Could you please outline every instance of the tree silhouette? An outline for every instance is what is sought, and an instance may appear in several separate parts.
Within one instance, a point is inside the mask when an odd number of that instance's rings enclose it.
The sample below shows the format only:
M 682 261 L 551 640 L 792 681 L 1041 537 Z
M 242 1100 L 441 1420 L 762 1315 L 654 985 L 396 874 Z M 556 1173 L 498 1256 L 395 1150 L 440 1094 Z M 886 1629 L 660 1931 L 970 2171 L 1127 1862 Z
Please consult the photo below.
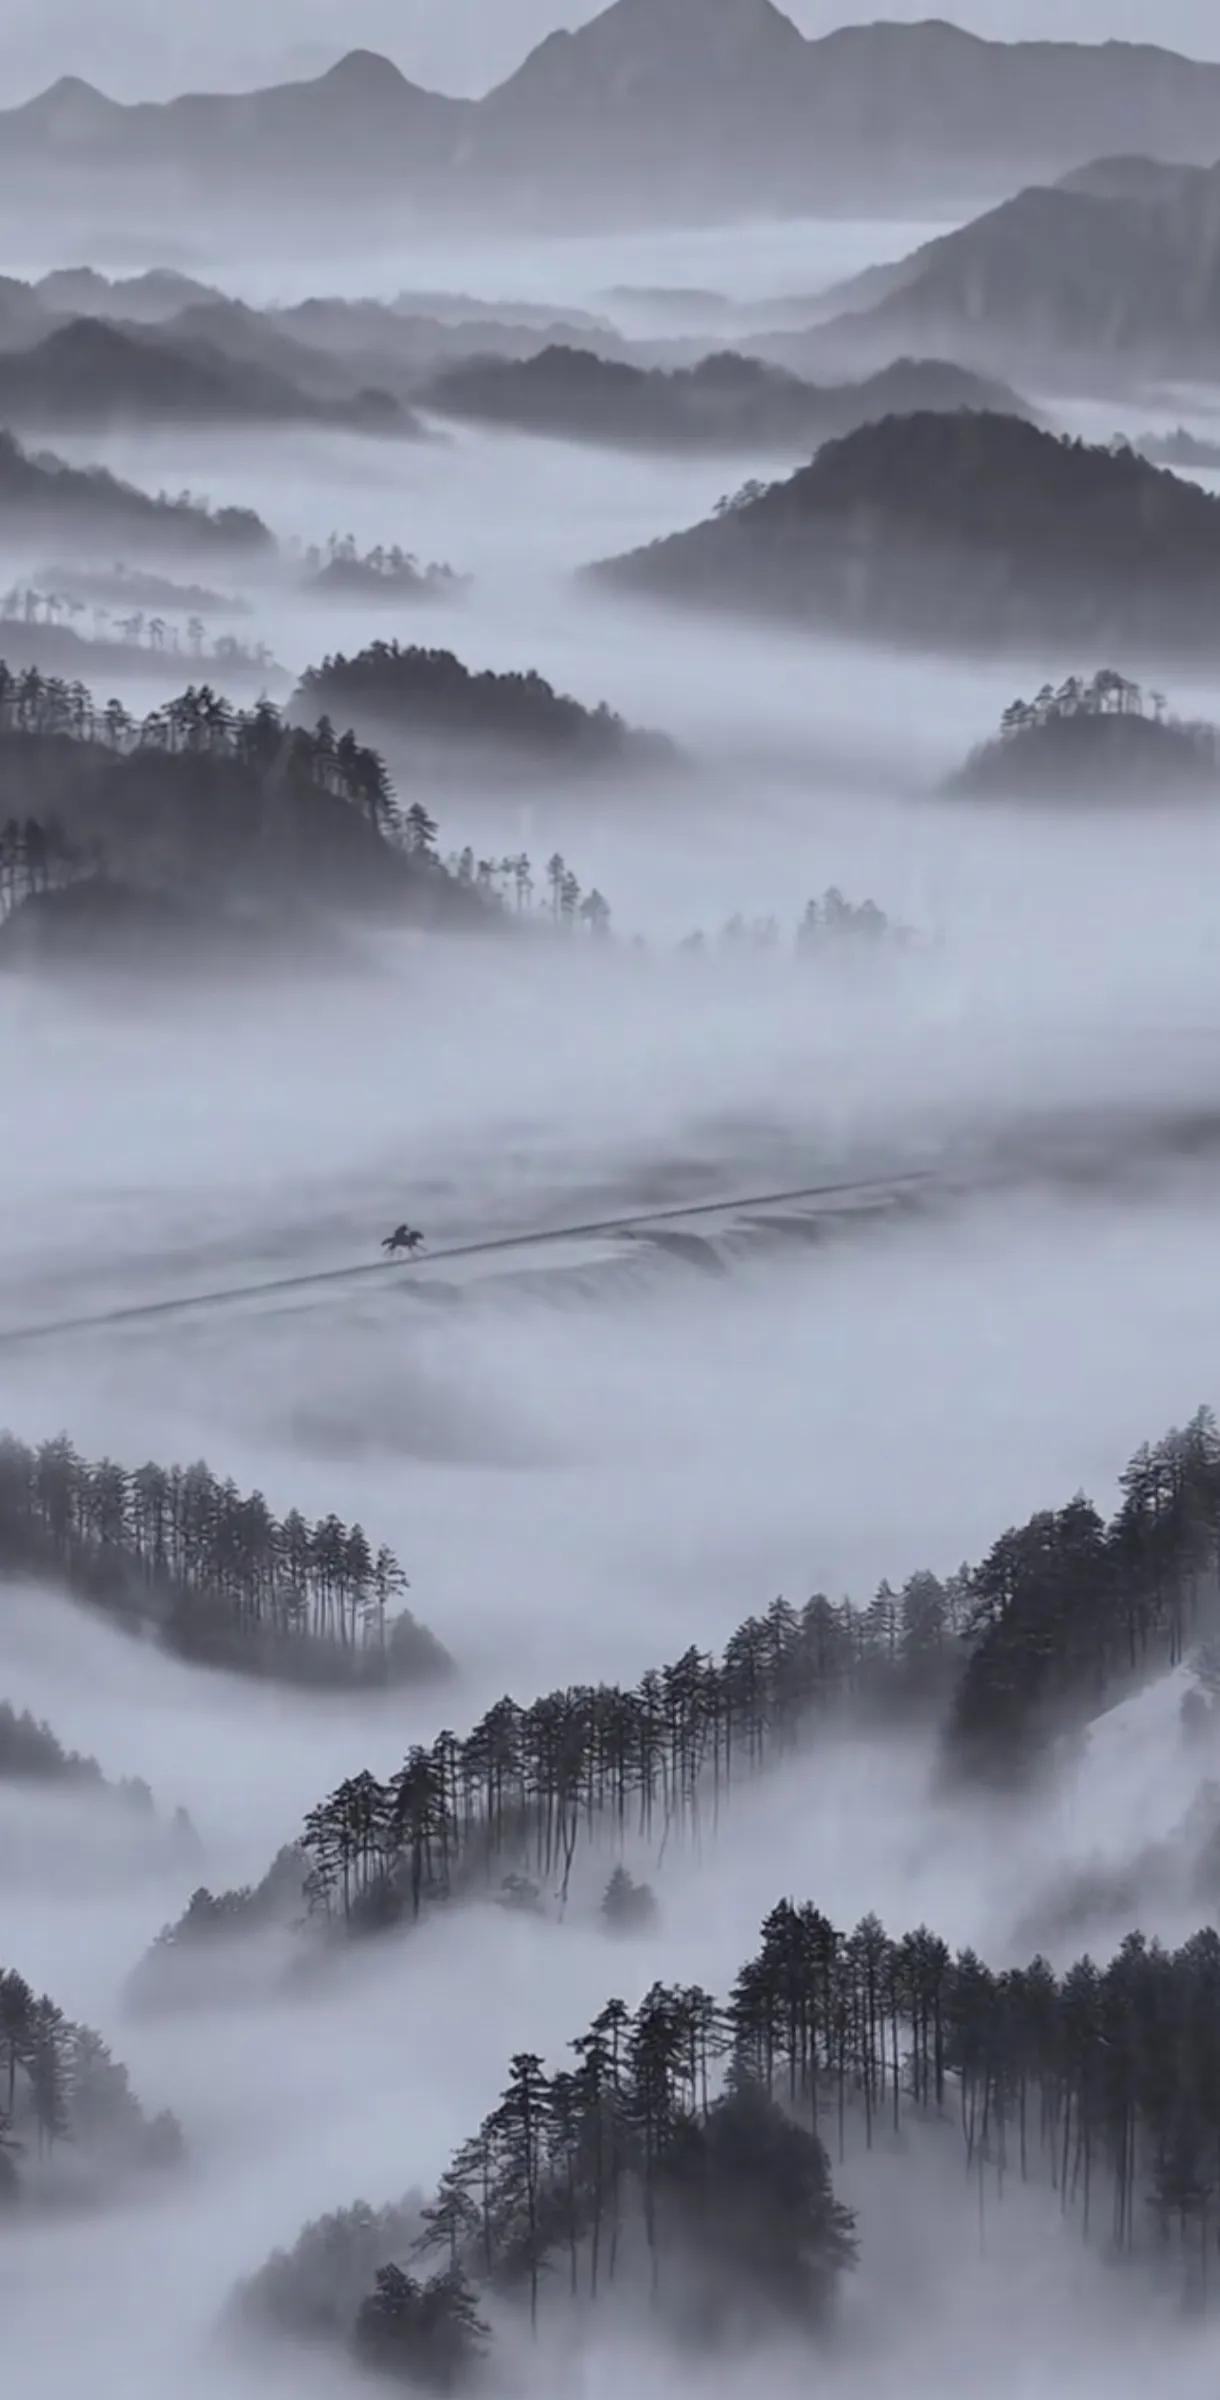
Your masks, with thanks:
M 260 1492 L 246 1494 L 214 1477 L 205 1463 L 166 1468 L 151 1461 L 131 1473 L 112 1461 L 87 1462 L 63 1434 L 32 1449 L 8 1434 L 0 1435 L 0 1568 L 57 1581 L 122 1622 L 156 1625 L 171 1645 L 193 1655 L 216 1656 L 254 1672 L 378 1683 L 444 1671 L 445 1652 L 407 1610 L 393 1612 L 407 1581 L 391 1551 L 383 1547 L 374 1556 L 361 1526 L 346 1527 L 334 1514 L 311 1526 L 297 1511 L 277 1522 Z

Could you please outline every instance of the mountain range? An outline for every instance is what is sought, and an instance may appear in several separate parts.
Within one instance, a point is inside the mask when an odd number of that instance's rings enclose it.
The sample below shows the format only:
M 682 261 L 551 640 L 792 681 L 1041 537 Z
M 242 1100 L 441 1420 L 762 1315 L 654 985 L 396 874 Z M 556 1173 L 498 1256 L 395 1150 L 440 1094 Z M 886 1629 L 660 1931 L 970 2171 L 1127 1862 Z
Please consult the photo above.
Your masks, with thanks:
M 551 346 L 527 360 L 481 355 L 453 366 L 418 391 L 419 406 L 440 415 L 575 441 L 661 451 L 797 455 L 866 421 L 915 409 L 969 409 L 1028 414 L 1013 390 L 934 359 L 900 359 L 860 383 L 821 387 L 733 350 L 705 356 L 695 366 L 668 372 L 600 356 L 589 350 Z
M 584 27 L 548 36 L 507 80 L 480 100 L 459 100 L 414 86 L 386 59 L 355 51 L 320 77 L 239 95 L 189 94 L 165 103 L 122 104 L 69 75 L 23 106 L 0 112 L 0 182 L 37 208 L 69 212 L 87 184 L 94 213 L 109 194 L 117 208 L 153 191 L 184 215 L 205 196 L 211 213 L 292 199 L 315 215 L 390 193 L 404 210 L 456 218 L 487 211 L 549 229 L 562 207 L 564 224 L 853 209 L 888 214 L 961 210 L 1033 181 L 1050 181 L 1093 157 L 1140 152 L 1180 164 L 1220 158 L 1220 69 L 1146 44 L 988 41 L 938 20 L 852 26 L 808 40 L 770 0 L 618 0 Z

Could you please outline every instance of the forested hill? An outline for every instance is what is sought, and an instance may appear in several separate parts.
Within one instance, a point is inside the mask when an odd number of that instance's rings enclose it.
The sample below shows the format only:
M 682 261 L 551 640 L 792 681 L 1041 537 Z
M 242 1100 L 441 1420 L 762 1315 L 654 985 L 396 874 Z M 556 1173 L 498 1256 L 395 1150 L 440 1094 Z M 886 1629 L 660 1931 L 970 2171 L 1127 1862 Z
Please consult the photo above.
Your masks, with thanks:
M 980 2238 L 1019 2180 L 1026 2239 L 1035 2196 L 1062 2243 L 1096 2245 L 1112 2269 L 1156 2267 L 1192 2308 L 1206 2299 L 1214 2165 L 1220 2135 L 1220 1937 L 1208 1926 L 1171 1954 L 1133 1932 L 1103 1970 L 1084 1957 L 1058 1975 L 1041 1956 L 1022 1969 L 994 1969 L 924 1925 L 895 1937 L 870 1913 L 846 1933 L 811 1903 L 781 1899 L 763 1922 L 758 1946 L 722 1999 L 700 1986 L 654 1983 L 634 2010 L 611 1997 L 552 2070 L 537 2051 L 516 2054 L 499 2100 L 455 2153 L 427 2206 L 409 2198 L 377 2212 L 361 2203 L 314 2224 L 238 2291 L 233 2316 L 251 2330 L 339 2346 L 412 2388 L 477 2388 L 487 2349 L 545 2324 L 562 2328 L 639 2312 L 700 2351 L 741 2331 L 813 2347 L 831 2319 L 838 2279 L 868 2247 L 871 2227 L 836 2200 L 826 2140 L 839 2157 L 883 2147 L 909 2208 L 941 2205 L 948 2143 L 976 2189 Z
M 187 1913 L 163 1933 L 139 1970 L 140 1993 L 154 2006 L 180 1997 L 200 1944 L 259 1927 L 278 1912 L 298 1916 L 303 1887 L 311 1913 L 328 1928 L 356 1935 L 414 1922 L 431 1906 L 500 1890 L 510 1900 L 546 1885 L 565 1900 L 577 1855 L 587 1842 L 665 1841 L 713 1833 L 739 1784 L 804 1748 L 872 1724 L 925 1724 L 936 1733 L 946 1786 L 1018 1788 L 1053 1763 L 1061 1737 L 1076 1735 L 1101 1708 L 1171 1667 L 1215 1627 L 1220 1566 L 1220 1435 L 1207 1409 L 1136 1454 L 1122 1477 L 1123 1501 L 1109 1525 L 1082 1495 L 1002 1533 L 980 1564 L 945 1579 L 914 1573 L 899 1593 L 884 1582 L 867 1609 L 816 1594 L 797 1609 L 781 1598 L 737 1627 L 718 1657 L 693 1647 L 634 1686 L 561 1687 L 524 1705 L 506 1695 L 462 1740 L 447 1729 L 429 1746 L 415 1744 L 394 1776 L 355 1771 L 307 1815 L 300 1842 L 253 1893 L 196 1894 Z
M 948 792 L 969 796 L 1169 802 L 1177 798 L 1220 799 L 1220 729 L 1206 723 L 1184 722 L 1170 715 L 1164 694 L 1146 694 L 1138 684 L 1109 668 L 1088 679 L 1070 674 L 1057 689 L 1045 684 L 1029 702 L 1019 696 L 1005 709 L 998 734 L 974 750 L 962 768 L 948 781 Z
M 418 422 L 389 393 L 368 391 L 345 400 L 318 398 L 282 374 L 255 361 L 236 361 L 206 342 L 132 330 L 94 318 L 81 318 L 59 327 L 29 349 L 0 354 L 0 421 L 28 428 L 92 428 L 163 421 L 262 426 L 308 423 L 403 436 L 420 433 Z
M 312 1525 L 295 1509 L 277 1521 L 260 1491 L 244 1495 L 201 1463 L 167 1468 L 152 1462 L 130 1472 L 109 1458 L 89 1463 L 63 1435 L 32 1448 L 5 1434 L 0 1437 L 0 1577 L 39 1580 L 98 1607 L 123 1628 L 155 1633 L 184 1656 L 290 1682 L 368 1686 L 427 1681 L 445 1675 L 452 1663 L 436 1638 L 401 1604 L 408 1580 L 389 1547 L 372 1548 L 360 1524 L 345 1526 L 333 1513 Z
M 16 1970 L 0 1967 L 0 2201 L 45 2201 L 55 2205 L 114 2197 L 133 2175 L 176 2165 L 183 2149 L 180 2128 L 168 2112 L 148 2120 L 130 2087 L 127 2074 L 93 2029 L 70 2020 L 48 1995 L 39 1996 Z
M 521 772 L 603 773 L 671 764 L 676 754 L 664 736 L 633 730 L 603 702 L 592 708 L 557 692 L 538 672 L 473 672 L 450 652 L 378 640 L 350 658 L 337 652 L 303 674 L 293 712 L 312 717 L 320 708 L 347 716 L 397 745 L 420 749 L 433 758 L 446 752 L 474 755 L 488 772 L 510 775 Z
M 846 633 L 961 650 L 1047 643 L 1128 645 L 1147 657 L 1213 654 L 1220 631 L 1220 500 L 1126 450 L 1085 446 L 1002 414 L 925 412 L 887 418 L 824 446 L 812 463 L 785 481 L 750 487 L 697 527 L 608 562 L 593 571 L 604 583 L 689 605 L 727 608 Z
M 901 360 L 866 382 L 827 387 L 808 383 L 783 369 L 731 351 L 708 356 L 696 365 L 670 372 L 644 368 L 581 349 L 550 347 L 526 361 L 486 356 L 459 363 L 437 377 L 419 393 L 420 404 L 440 414 L 589 442 L 636 447 L 729 453 L 773 450 L 795 454 L 902 406 L 1020 408 L 1014 394 L 936 360 Z
M 71 544 L 77 556 L 113 557 L 115 551 L 170 551 L 179 557 L 192 552 L 229 553 L 239 556 L 272 552 L 275 546 L 271 533 L 255 512 L 244 508 L 212 508 L 188 493 L 153 497 L 101 468 L 75 468 L 49 453 L 26 451 L 9 430 L 0 429 L 0 533 L 11 539 L 33 538 Z
M 181 958 L 195 944 L 204 954 L 238 906 L 251 935 L 294 924 L 299 909 L 369 911 L 391 921 L 486 928 L 499 912 L 494 891 L 443 865 L 435 850 L 436 826 L 419 800 L 401 813 L 381 756 L 322 717 L 313 728 L 287 725 L 269 700 L 237 711 L 209 683 L 196 684 L 138 720 L 113 699 L 100 707 L 83 684 L 28 671 L 15 675 L 0 660 L 0 941 L 11 955 L 26 955 L 32 938 L 55 955 L 59 920 L 70 930 L 65 956 L 115 953 L 133 968 L 154 954 L 159 925 Z

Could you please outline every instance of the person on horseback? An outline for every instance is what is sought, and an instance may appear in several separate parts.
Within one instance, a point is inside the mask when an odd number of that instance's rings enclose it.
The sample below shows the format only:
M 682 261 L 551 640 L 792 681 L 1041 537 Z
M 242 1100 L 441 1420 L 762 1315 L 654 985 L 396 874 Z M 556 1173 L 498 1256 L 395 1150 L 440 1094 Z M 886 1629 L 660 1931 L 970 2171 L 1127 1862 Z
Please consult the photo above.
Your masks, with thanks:
M 414 1256 L 423 1246 L 424 1238 L 421 1232 L 412 1229 L 403 1222 L 396 1228 L 392 1234 L 384 1239 L 381 1246 L 389 1258 L 401 1253 Z

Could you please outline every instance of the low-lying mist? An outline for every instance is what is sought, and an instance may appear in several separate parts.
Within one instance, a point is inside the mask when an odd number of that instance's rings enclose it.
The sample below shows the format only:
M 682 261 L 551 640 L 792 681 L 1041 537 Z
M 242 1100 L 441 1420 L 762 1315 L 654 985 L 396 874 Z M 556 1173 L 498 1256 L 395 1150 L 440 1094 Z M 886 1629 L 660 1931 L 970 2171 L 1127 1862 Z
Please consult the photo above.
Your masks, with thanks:
M 742 1781 L 712 1836 L 625 1834 L 622 1856 L 657 1895 L 656 1922 L 612 1941 L 599 1910 L 616 1847 L 593 1843 L 536 1914 L 483 1898 L 432 1907 L 409 1932 L 312 1953 L 291 1926 L 252 1939 L 245 1979 L 164 2014 L 131 2006 L 131 1972 L 196 1889 L 252 1885 L 337 1783 L 474 1724 L 500 1696 L 640 1675 L 725 1640 L 777 1596 L 870 1602 L 878 1584 L 979 1559 L 1004 1529 L 1085 1489 L 1108 1516 L 1133 1452 L 1220 1394 L 1215 1222 L 1220 1182 L 1220 812 L 1208 805 L 1065 808 L 949 799 L 941 787 L 1018 691 L 1104 664 L 1055 656 L 969 666 L 595 599 L 575 571 L 708 514 L 725 470 L 470 432 L 401 445 L 321 430 L 256 438 L 181 428 L 59 444 L 137 481 L 257 509 L 282 541 L 279 559 L 206 568 L 289 674 L 380 637 L 450 648 L 471 668 L 528 669 L 681 745 L 679 769 L 587 784 L 457 775 L 440 793 L 404 758 L 397 797 L 440 818 L 439 850 L 531 854 L 535 904 L 483 939 L 348 922 L 332 954 L 320 916 L 266 976 L 0 978 L 0 1424 L 33 1445 L 65 1429 L 89 1459 L 208 1463 L 275 1512 L 356 1521 L 404 1562 L 411 1608 L 453 1655 L 447 1684 L 312 1691 L 197 1663 L 26 1574 L 1 1586 L 0 1697 L 154 1798 L 138 1819 L 92 1786 L 0 1779 L 0 1957 L 110 2042 L 148 2110 L 173 2109 L 188 2147 L 176 2177 L 99 2215 L 15 2216 L 2 2227 L 5 2355 L 47 2400 L 178 2390 L 191 2400 L 365 2389 L 342 2353 L 247 2352 L 216 2330 L 233 2285 L 325 2211 L 430 2190 L 525 2050 L 551 2066 L 612 1993 L 636 2007 L 656 1978 L 728 1993 L 777 1899 L 810 1900 L 846 1931 L 873 1910 L 894 1935 L 923 1921 L 1000 1972 L 1031 1955 L 1107 1957 L 1134 1923 L 1174 1944 L 1216 1913 L 1195 1861 L 1211 1830 L 1215 1724 L 1188 1740 L 1189 1659 L 1128 1694 L 1062 1749 L 1044 1782 L 999 1798 L 948 1785 L 941 1724 L 859 1722 Z M 1058 2390 L 1135 2400 L 1155 2371 L 1191 2400 L 1215 2385 L 1205 2339 L 1144 2276 L 1079 2243 L 1049 2185 L 967 2177 L 951 2097 L 944 2116 L 865 2146 L 853 2117 L 833 2173 L 862 2245 L 825 2347 L 695 2360 L 670 2350 L 648 2305 L 607 2329 L 499 2343 L 490 2389 L 571 2395 L 806 2389 L 812 2371 L 836 2400 L 983 2390 L 1007 2400 Z M 920 228 L 808 228 L 373 262 L 386 290 L 433 281 L 597 305 L 612 283 L 725 283 L 745 305 L 908 249 Z M 391 610 L 302 590 L 301 550 L 350 529 L 359 550 L 395 543 L 473 579 Z M 544 880 L 554 850 L 611 904 L 611 940 L 550 923 Z M 885 912 L 883 939 L 798 944 L 806 904 L 832 890 Z M 141 709 L 198 675 L 190 647 L 143 656 L 119 695 Z M 314 266 L 272 259 L 232 279 L 250 299 L 305 290 Z M 1198 669 L 1171 692 L 1183 712 L 1220 716 L 1220 684 Z M 64 552 L 61 529 L 0 559 L 9 580 Z M 382 1265 L 379 1245 L 401 1220 L 427 1237 L 419 1260 Z

